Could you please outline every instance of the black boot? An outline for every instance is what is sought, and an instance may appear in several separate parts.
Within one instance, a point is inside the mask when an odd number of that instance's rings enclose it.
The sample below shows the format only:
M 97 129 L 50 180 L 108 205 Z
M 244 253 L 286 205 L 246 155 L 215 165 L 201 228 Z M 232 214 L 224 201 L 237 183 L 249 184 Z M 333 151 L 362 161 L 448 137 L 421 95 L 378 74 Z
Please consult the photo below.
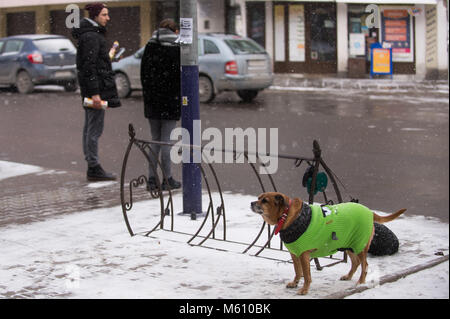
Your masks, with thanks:
M 162 189 L 165 190 L 173 190 L 181 188 L 181 183 L 177 181 L 171 177 L 167 178 L 169 179 L 163 181 L 162 185 Z
M 147 191 L 154 191 L 158 189 L 157 182 L 156 183 L 156 178 L 154 177 L 149 177 L 147 183 Z
M 99 165 L 92 167 L 88 167 L 87 176 L 87 180 L 90 181 L 111 181 L 116 180 L 117 177 L 114 174 L 105 172 L 101 166 Z

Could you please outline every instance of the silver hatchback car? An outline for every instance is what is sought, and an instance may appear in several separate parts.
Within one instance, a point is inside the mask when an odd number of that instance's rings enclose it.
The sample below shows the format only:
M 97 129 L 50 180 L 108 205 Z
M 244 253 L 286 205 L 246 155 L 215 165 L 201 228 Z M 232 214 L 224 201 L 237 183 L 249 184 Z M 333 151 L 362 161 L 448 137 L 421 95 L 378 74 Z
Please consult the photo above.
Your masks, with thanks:
M 211 102 L 217 94 L 223 91 L 236 91 L 240 98 L 247 102 L 251 101 L 257 96 L 258 92 L 270 86 L 273 82 L 273 75 L 271 58 L 261 46 L 251 39 L 235 35 L 209 33 L 207 34 L 199 34 L 198 42 L 199 48 L 199 94 L 200 102 L 205 103 Z M 128 97 L 132 90 L 142 89 L 140 78 L 140 66 L 144 48 L 141 48 L 133 55 L 113 63 L 113 69 L 116 74 L 116 83 L 120 97 Z

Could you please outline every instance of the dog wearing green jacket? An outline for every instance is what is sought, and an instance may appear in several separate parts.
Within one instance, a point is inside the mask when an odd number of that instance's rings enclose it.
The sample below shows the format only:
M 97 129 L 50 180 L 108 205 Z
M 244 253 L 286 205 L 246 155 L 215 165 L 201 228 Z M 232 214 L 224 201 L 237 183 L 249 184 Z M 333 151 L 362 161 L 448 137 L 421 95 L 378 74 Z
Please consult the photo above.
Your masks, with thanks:
M 374 232 L 374 222 L 381 224 L 393 220 L 402 214 L 407 209 L 402 209 L 393 214 L 386 216 L 379 216 L 363 205 L 355 203 L 343 203 L 335 205 L 308 205 L 298 198 L 291 199 L 284 194 L 276 192 L 269 192 L 259 195 L 258 200 L 251 203 L 252 211 L 261 215 L 265 222 L 271 225 L 276 225 L 275 234 L 280 233 L 280 237 L 290 253 L 294 264 L 295 276 L 294 280 L 287 284 L 287 288 L 296 288 L 302 276 L 305 282 L 297 294 L 303 295 L 307 294 L 311 283 L 310 258 L 330 256 L 338 251 L 346 251 L 350 257 L 352 264 L 349 273 L 341 278 L 341 280 L 350 280 L 361 263 L 361 274 L 357 284 L 364 284 L 367 271 L 367 255 Z

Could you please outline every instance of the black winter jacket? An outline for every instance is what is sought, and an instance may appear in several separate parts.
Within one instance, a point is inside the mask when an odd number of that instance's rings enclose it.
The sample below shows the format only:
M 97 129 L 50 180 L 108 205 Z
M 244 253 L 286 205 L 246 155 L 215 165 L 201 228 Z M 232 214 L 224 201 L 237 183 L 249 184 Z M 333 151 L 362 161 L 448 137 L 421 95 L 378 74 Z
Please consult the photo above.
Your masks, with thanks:
M 109 50 L 107 47 L 105 36 L 106 31 L 105 27 L 99 25 L 90 19 L 84 18 L 80 23 L 80 27 L 73 29 L 72 34 L 74 38 L 78 40 L 76 64 L 77 62 L 78 79 L 82 98 L 99 94 L 102 100 L 108 101 L 108 107 L 117 107 L 121 105 L 117 92 L 109 54 Z
M 177 42 L 177 35 L 168 29 L 162 28 L 155 31 L 145 48 L 141 63 L 141 81 L 143 90 L 144 104 L 144 113 L 146 118 L 161 120 L 179 120 L 181 116 L 181 77 L 180 54 L 180 47 Z

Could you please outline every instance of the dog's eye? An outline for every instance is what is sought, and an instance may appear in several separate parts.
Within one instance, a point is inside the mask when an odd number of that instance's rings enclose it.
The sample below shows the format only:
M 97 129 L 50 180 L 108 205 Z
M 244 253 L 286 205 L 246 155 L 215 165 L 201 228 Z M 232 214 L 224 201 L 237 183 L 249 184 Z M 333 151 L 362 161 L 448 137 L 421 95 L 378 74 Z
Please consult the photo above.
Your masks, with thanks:
M 269 202 L 265 199 L 267 198 L 263 198 L 261 202 L 262 203 L 264 203 L 262 204 Z

